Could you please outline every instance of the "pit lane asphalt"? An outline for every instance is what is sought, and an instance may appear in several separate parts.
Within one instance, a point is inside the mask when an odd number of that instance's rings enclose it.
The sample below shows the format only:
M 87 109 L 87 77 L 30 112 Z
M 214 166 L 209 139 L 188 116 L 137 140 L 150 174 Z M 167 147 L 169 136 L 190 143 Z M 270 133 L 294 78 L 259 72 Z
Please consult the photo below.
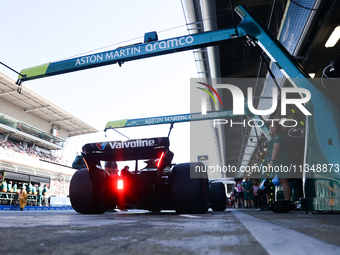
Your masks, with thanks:
M 202 214 L 179 215 L 172 211 L 163 211 L 159 213 L 152 213 L 140 210 L 110 212 L 100 215 L 82 215 L 72 211 L 0 211 L 0 224 L 1 238 L 0 249 L 2 254 L 201 254 L 310 254 L 340 254 L 340 215 L 325 215 L 305 214 L 301 212 L 292 212 L 285 214 L 275 214 L 269 211 L 261 212 L 252 209 L 244 210 L 236 210 L 232 209 L 221 212 L 210 212 Z

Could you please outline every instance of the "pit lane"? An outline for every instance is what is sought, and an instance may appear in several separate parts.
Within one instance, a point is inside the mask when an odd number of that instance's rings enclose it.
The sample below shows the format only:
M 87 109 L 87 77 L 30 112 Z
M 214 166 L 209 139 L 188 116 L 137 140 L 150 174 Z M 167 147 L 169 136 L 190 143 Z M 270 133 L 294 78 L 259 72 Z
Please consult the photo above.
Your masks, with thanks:
M 303 214 L 303 212 L 291 212 L 287 214 L 275 214 L 269 211 L 261 212 L 252 209 L 244 210 L 235 210 L 231 209 L 223 212 L 209 212 L 205 214 L 177 214 L 173 211 L 163 211 L 159 213 L 152 213 L 140 210 L 110 212 L 100 215 L 82 215 L 72 211 L 0 211 L 0 230 L 2 234 L 1 250 L 3 254 L 253 254 L 340 254 L 340 227 L 340 215 L 327 215 Z

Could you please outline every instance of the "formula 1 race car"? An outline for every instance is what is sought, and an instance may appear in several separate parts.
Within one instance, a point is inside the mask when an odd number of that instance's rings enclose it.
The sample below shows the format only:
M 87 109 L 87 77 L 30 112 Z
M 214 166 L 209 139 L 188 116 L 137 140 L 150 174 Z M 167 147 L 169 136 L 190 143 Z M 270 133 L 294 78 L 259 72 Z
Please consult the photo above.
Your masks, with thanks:
M 174 210 L 178 213 L 206 213 L 209 206 L 215 211 L 224 211 L 226 207 L 226 195 L 224 183 L 218 182 L 209 183 L 206 172 L 196 173 L 197 166 L 202 169 L 203 163 L 194 163 L 172 164 L 173 153 L 169 149 L 169 137 L 164 137 L 99 143 L 89 143 L 84 146 L 86 151 L 83 155 L 87 168 L 78 170 L 72 178 L 70 185 L 70 198 L 72 206 L 78 213 L 89 214 L 96 214 L 103 213 L 110 209 L 143 209 L 155 212 L 163 210 Z M 131 172 L 127 166 L 119 172 L 116 162 L 135 160 L 135 169 Z M 146 167 L 138 170 L 138 163 L 141 159 L 146 163 Z

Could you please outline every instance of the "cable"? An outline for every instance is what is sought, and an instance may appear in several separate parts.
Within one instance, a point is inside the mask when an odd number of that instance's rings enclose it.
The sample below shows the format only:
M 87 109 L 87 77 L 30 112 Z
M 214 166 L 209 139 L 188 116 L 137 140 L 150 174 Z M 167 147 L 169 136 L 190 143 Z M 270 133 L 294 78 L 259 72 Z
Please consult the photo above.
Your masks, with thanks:
M 278 83 L 277 84 L 276 78 L 273 73 L 272 70 L 271 70 L 269 65 L 265 59 L 263 55 L 262 51 L 258 45 L 256 43 L 256 47 L 255 47 L 258 51 L 261 59 L 262 61 L 265 65 L 276 86 L 277 87 L 280 94 L 281 94 L 281 88 Z
M 142 36 L 138 36 L 140 37 L 137 37 L 123 41 L 109 45 L 105 46 L 89 51 L 77 54 L 60 60 L 59 61 L 68 59 L 83 55 L 96 51 L 106 48 L 107 48 L 118 45 L 132 41 L 139 39 L 143 39 L 144 37 Z M 161 33 L 175 29 L 185 26 L 187 25 L 185 24 L 186 25 L 181 25 L 174 27 L 162 30 L 157 33 Z
M 96 49 L 81 53 L 68 57 L 58 60 L 59 61 L 65 60 L 77 57 L 78 56 L 84 55 L 92 52 L 100 50 L 106 48 L 121 44 L 123 43 L 130 42 L 130 41 L 138 39 L 143 38 L 141 35 L 140 37 L 138 37 L 131 39 L 109 45 L 101 47 Z
M 275 0 L 274 0 L 272 4 L 271 12 L 270 13 L 268 18 L 270 19 L 267 21 L 267 27 L 269 31 L 271 21 L 272 19 L 273 14 L 276 2 Z
M 232 17 L 235 29 L 235 34 L 238 35 L 238 33 L 236 21 L 234 13 L 234 9 L 232 0 L 230 0 L 230 5 Z
M 268 17 L 267 25 L 267 29 L 269 30 L 272 18 L 273 15 L 276 2 L 276 0 L 274 0 L 272 4 L 271 12 L 270 13 Z M 256 82 L 254 90 L 256 92 L 257 87 L 260 75 L 260 74 L 262 67 L 262 62 L 260 57 L 260 63 L 258 67 L 257 76 Z
M 1 64 L 12 71 L 18 74 L 18 75 L 22 75 L 20 73 L 10 67 L 5 64 L 1 62 L 0 63 Z
M 304 9 L 312 11 L 318 11 L 321 9 L 317 9 L 306 7 L 292 0 L 290 0 L 290 2 Z
M 244 58 L 244 64 L 246 68 L 250 68 L 251 67 L 259 62 L 261 63 L 261 59 L 258 59 L 253 61 L 249 64 L 246 63 L 250 61 L 247 61 L 247 54 L 249 57 L 250 53 L 248 47 L 249 47 L 243 40 L 244 46 L 243 56 Z
M 168 139 L 169 138 L 174 125 L 174 122 L 172 122 L 171 121 L 168 135 Z
M 68 57 L 58 60 L 59 61 L 65 60 L 77 57 L 83 55 L 100 50 L 125 43 L 135 40 L 144 38 L 142 37 L 144 36 L 141 36 L 134 38 L 116 43 L 98 48 L 96 49 L 81 53 Z M 186 23 L 188 24 L 181 25 L 174 27 L 162 30 L 157 33 L 162 33 L 168 31 L 189 25 L 191 24 Z M 206 20 L 207 20 L 220 17 L 229 14 L 229 12 L 225 13 L 208 18 L 202 20 L 202 22 Z
M 185 13 L 183 2 L 182 0 L 181 0 L 181 4 L 184 17 L 186 24 L 188 23 L 187 20 Z
M 260 57 L 265 65 L 276 86 L 277 87 L 280 94 L 281 94 L 281 88 L 278 83 L 277 84 L 276 78 L 273 73 L 263 55 L 262 51 L 258 45 L 256 43 L 256 46 L 255 46 L 258 51 L 260 55 Z M 303 126 L 304 124 L 304 123 L 302 119 L 297 115 L 296 116 L 296 117 L 300 122 Z M 293 110 L 294 110 L 289 104 L 288 106 L 293 113 L 294 113 Z
M 112 129 L 121 135 L 127 138 L 127 139 L 131 139 L 130 138 L 120 132 L 115 129 Z
M 247 60 L 246 55 L 248 55 L 249 57 L 250 54 L 246 43 L 243 41 L 244 43 L 244 47 L 245 45 L 243 54 L 244 56 L 244 63 L 245 67 L 249 68 L 249 66 L 247 64 Z M 254 64 L 258 62 L 257 60 Z
M 304 9 L 310 10 L 313 11 L 319 11 L 319 9 L 317 9 L 306 7 L 292 0 L 290 0 L 290 2 Z
M 36 43 L 31 43 L 29 39 L 25 34 L 20 31 L 15 27 L 13 25 L 9 25 L 4 21 L 0 20 L 0 22 L 6 26 L 6 27 L 23 40 L 33 48 L 35 49 L 47 58 L 51 58 L 48 53 L 44 52 L 41 47 L 36 46 Z M 21 27 L 24 28 L 25 31 L 25 27 Z M 6 10 L 5 11 L 7 14 Z M 27 32 L 27 27 L 26 30 Z M 32 32 L 31 30 L 30 32 Z

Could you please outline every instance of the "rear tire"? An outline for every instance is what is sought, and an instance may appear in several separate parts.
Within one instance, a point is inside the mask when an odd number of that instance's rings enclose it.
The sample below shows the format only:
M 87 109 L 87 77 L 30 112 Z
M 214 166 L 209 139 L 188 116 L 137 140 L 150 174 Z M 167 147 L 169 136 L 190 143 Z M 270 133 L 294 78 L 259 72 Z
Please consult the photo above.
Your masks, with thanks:
M 90 178 L 89 171 L 86 169 L 79 169 L 73 176 L 70 183 L 70 198 L 71 204 L 74 210 L 79 213 L 86 214 L 101 214 L 106 212 L 107 210 L 106 208 L 102 208 L 96 204 L 93 194 L 93 184 Z
M 206 213 L 208 209 L 208 203 L 209 187 L 207 175 L 206 173 L 201 173 L 201 178 L 190 178 L 190 167 L 195 170 L 195 166 L 201 166 L 204 164 L 198 163 L 186 163 L 182 164 L 174 165 L 172 172 L 171 186 L 173 205 L 177 213 Z
M 226 195 L 225 188 L 224 184 L 221 182 L 214 182 L 212 183 L 211 183 L 209 188 L 210 192 L 210 201 L 211 207 L 213 211 L 225 211 L 227 207 Z

